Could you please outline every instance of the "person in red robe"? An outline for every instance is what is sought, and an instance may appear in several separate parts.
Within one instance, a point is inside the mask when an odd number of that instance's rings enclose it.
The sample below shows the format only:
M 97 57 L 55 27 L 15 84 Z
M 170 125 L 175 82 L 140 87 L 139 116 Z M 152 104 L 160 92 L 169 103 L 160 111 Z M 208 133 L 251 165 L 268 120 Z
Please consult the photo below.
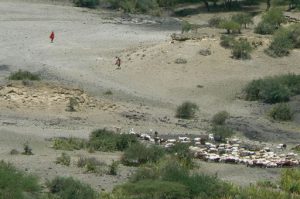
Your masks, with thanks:
M 53 31 L 52 31 L 49 38 L 51 39 L 51 42 L 52 44 L 55 37 L 55 35 Z

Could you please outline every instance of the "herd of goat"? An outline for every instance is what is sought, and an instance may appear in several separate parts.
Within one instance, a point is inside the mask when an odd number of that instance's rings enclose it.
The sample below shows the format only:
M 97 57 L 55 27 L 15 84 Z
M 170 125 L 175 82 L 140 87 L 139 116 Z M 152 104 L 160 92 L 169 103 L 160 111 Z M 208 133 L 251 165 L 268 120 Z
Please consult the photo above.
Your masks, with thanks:
M 286 148 L 286 144 L 278 144 L 275 150 L 280 151 L 280 154 L 272 151 L 270 147 L 250 147 L 245 144 L 238 138 L 226 139 L 226 143 L 217 143 L 214 139 L 214 135 L 210 134 L 205 136 L 191 138 L 186 136 L 180 136 L 176 138 L 166 139 L 158 137 L 158 133 L 156 131 L 154 138 L 148 134 L 139 134 L 135 132 L 132 128 L 129 133 L 131 134 L 137 135 L 140 139 L 158 144 L 166 148 L 172 147 L 177 143 L 185 143 L 190 144 L 189 149 L 193 156 L 202 160 L 212 162 L 218 162 L 238 164 L 244 164 L 250 167 L 272 168 L 285 167 L 295 167 L 300 165 L 300 160 L 297 158 L 298 154 L 291 152 L 287 152 Z

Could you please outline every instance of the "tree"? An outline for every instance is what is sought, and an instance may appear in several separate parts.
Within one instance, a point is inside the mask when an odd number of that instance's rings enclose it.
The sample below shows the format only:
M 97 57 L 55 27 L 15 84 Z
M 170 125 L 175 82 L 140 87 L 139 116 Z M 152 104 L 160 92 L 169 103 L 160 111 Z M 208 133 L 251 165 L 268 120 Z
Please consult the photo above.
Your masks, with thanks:
M 228 34 L 235 32 L 239 32 L 240 34 L 241 25 L 238 23 L 234 21 L 230 20 L 225 20 L 220 23 L 220 28 L 226 29 Z
M 276 25 L 278 28 L 282 23 L 286 22 L 285 16 L 283 14 L 282 10 L 278 8 L 273 8 L 271 9 L 264 15 L 262 19 L 263 21 L 272 25 Z
M 234 15 L 233 15 L 231 19 L 231 20 L 240 24 L 242 26 L 243 24 L 245 29 L 246 29 L 248 24 L 253 24 L 253 22 L 252 18 L 250 14 L 242 13 Z

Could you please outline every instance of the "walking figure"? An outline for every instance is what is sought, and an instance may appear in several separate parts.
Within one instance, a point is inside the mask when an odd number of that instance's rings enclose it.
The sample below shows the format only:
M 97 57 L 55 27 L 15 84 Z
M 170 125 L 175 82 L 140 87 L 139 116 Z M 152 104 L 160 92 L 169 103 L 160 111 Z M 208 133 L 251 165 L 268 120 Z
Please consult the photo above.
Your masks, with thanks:
M 117 69 L 121 69 L 120 65 L 121 67 L 121 60 L 118 56 L 114 57 L 116 58 L 116 63 L 114 64 L 118 66 Z
M 55 37 L 55 35 L 53 31 L 52 31 L 49 37 L 51 40 L 51 42 L 52 44 Z

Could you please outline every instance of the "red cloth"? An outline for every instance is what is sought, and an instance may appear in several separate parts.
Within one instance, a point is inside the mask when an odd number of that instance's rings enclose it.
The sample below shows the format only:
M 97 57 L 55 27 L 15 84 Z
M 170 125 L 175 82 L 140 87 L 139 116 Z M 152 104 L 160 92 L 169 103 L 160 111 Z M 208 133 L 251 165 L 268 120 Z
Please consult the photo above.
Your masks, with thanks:
M 55 35 L 54 36 L 54 32 L 51 32 L 50 37 L 51 40 L 53 40 Z

